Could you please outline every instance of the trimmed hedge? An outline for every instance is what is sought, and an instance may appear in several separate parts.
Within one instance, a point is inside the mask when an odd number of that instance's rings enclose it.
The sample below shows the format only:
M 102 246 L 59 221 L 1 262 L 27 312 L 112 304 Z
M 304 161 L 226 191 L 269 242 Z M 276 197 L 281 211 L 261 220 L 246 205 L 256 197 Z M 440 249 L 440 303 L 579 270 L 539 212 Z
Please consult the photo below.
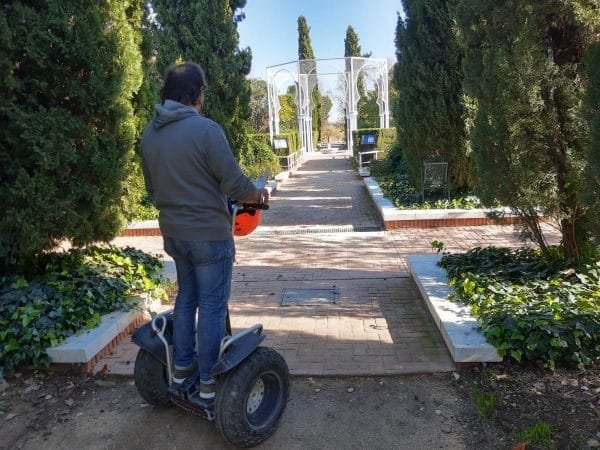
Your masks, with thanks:
M 269 144 L 269 134 L 252 134 L 248 136 L 248 145 L 241 166 L 245 174 L 250 178 L 255 179 L 262 176 L 266 173 L 271 177 L 278 173 L 280 169 L 279 159 Z
M 287 152 L 283 149 L 277 150 L 275 153 L 281 156 L 294 154 L 302 148 L 302 145 L 299 133 L 297 132 L 291 132 L 289 133 L 284 133 L 274 136 L 274 138 L 287 138 L 288 142 L 288 147 L 289 147 Z M 277 153 L 278 152 L 284 152 L 282 153 Z
M 360 144 L 362 135 L 374 134 L 376 143 L 375 148 L 381 151 L 379 158 L 383 158 L 386 154 L 396 143 L 396 128 L 364 128 L 353 131 L 353 155 L 356 156 L 364 147 Z
M 289 133 L 281 133 L 277 135 L 274 135 L 274 139 L 281 139 L 285 138 L 288 142 L 288 149 L 273 149 L 274 153 L 278 156 L 284 156 L 288 155 L 293 154 L 300 150 L 302 146 L 300 136 L 298 132 L 291 132 Z M 267 133 L 258 133 L 256 134 L 248 134 L 249 138 L 254 141 L 262 141 L 271 147 L 270 139 L 270 135 Z

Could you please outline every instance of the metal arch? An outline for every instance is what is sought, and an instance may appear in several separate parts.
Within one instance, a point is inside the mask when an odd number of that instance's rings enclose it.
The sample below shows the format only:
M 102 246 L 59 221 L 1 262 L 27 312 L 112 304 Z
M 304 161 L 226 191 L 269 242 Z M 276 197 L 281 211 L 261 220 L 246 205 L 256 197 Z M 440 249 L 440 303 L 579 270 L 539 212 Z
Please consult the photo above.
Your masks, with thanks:
M 342 75 L 347 129 L 347 145 L 350 150 L 353 145 L 352 132 L 357 129 L 358 120 L 358 113 L 357 106 L 360 95 L 358 91 L 358 81 L 361 71 L 376 70 L 378 75 L 375 81 L 378 92 L 377 102 L 380 114 L 380 128 L 389 128 L 389 98 L 388 65 L 387 60 L 383 59 L 356 57 L 298 60 L 267 67 L 267 85 L 269 112 L 269 125 L 271 142 L 273 142 L 273 136 L 279 133 L 279 112 L 280 108 L 276 78 L 280 72 L 286 71 L 291 79 L 296 83 L 296 102 L 298 113 L 299 132 L 302 137 L 303 151 L 307 152 L 313 150 L 312 133 L 312 117 L 311 113 L 315 105 L 311 101 L 313 90 L 318 84 L 318 74 L 314 74 L 318 63 L 325 64 L 335 68 Z M 331 61 L 343 62 L 344 69 L 335 66 Z M 295 65 L 295 73 L 290 69 Z M 359 66 L 355 71 L 355 65 Z
M 269 119 L 270 141 L 273 142 L 273 137 L 279 134 L 279 112 L 281 108 L 278 89 L 279 89 L 279 85 L 276 81 L 280 74 L 284 75 L 284 80 L 289 79 L 297 85 L 298 83 L 296 74 L 284 67 L 282 67 L 273 73 L 267 72 L 267 87 L 268 101 Z
M 375 60 L 368 58 L 363 58 L 366 62 L 357 70 L 357 79 L 361 72 L 366 72 L 366 69 L 372 70 L 374 68 L 377 72 L 377 76 L 374 81 L 377 87 L 378 95 L 376 103 L 378 103 L 380 120 L 380 128 L 389 128 L 389 79 L 388 64 L 387 60 Z

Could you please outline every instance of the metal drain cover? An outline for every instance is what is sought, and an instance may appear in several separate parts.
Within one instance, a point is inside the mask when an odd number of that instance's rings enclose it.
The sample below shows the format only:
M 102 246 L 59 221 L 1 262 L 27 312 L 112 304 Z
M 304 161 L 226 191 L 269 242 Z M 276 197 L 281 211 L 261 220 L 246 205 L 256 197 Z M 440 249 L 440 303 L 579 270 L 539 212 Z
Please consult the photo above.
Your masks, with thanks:
M 285 288 L 283 291 L 281 305 L 284 306 L 311 306 L 318 305 L 335 304 L 340 292 L 339 288 L 313 288 L 303 289 Z

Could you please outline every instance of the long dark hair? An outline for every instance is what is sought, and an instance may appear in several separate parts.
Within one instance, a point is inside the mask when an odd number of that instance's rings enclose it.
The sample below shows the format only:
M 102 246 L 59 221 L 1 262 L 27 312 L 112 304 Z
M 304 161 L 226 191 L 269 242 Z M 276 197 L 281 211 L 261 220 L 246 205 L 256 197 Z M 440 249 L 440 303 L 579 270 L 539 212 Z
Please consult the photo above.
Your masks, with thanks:
M 183 104 L 190 105 L 195 104 L 200 95 L 202 90 L 206 85 L 206 80 L 204 71 L 198 64 L 191 62 L 186 62 L 176 66 L 172 66 L 167 70 L 163 86 L 160 92 L 162 104 L 168 99 L 176 101 Z

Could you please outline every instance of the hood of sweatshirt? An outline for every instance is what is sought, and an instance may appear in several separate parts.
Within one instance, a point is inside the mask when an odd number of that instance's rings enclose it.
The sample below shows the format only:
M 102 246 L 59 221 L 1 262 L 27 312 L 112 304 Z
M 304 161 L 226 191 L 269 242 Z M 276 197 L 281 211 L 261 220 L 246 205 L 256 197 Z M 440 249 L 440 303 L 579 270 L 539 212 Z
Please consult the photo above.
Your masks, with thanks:
M 192 106 L 185 105 L 172 100 L 166 100 L 164 104 L 160 103 L 155 105 L 156 114 L 153 122 L 155 128 L 159 129 L 170 123 L 192 116 L 196 116 L 199 115 L 198 111 Z

